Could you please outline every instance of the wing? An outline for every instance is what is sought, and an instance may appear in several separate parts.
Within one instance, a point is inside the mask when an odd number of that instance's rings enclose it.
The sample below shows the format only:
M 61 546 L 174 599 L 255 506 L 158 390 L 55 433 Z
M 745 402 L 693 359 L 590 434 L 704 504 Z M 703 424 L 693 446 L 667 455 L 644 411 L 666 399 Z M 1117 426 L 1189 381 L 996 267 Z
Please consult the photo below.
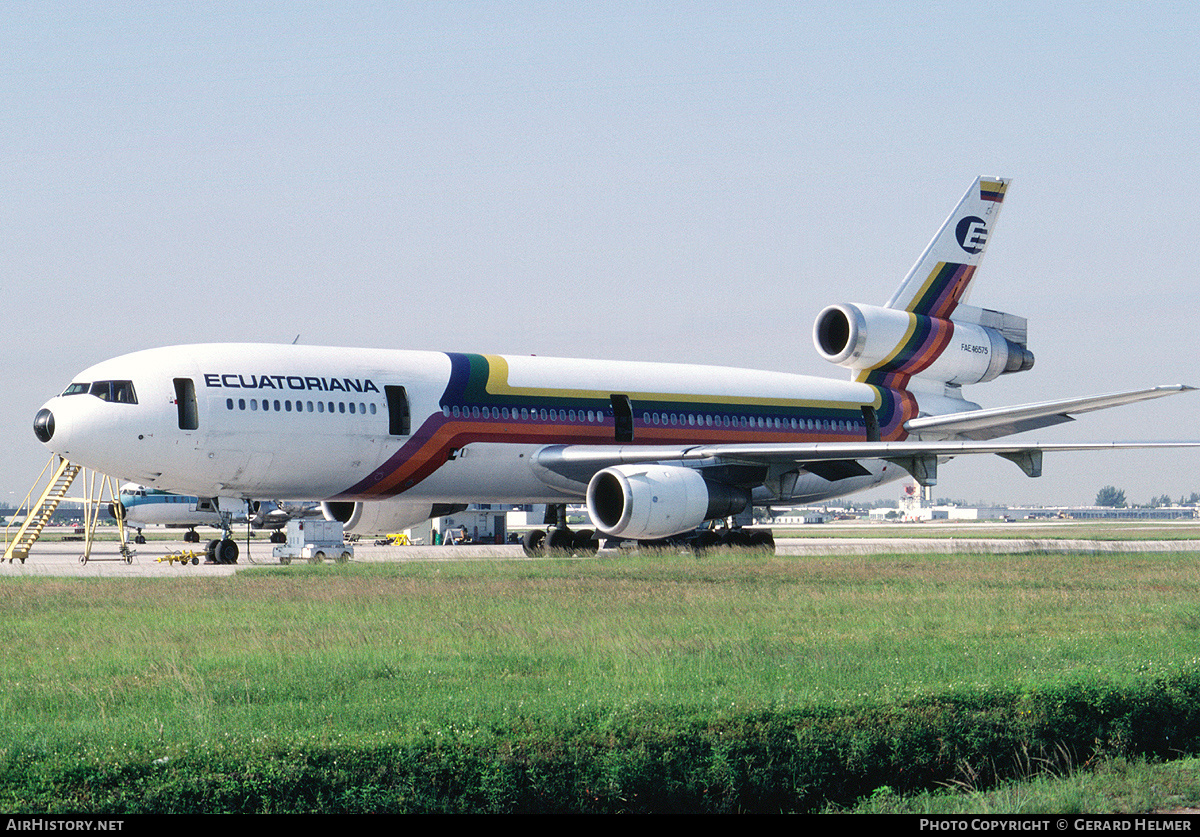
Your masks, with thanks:
M 951 436 L 942 440 L 870 441 L 855 442 L 718 444 L 685 446 L 613 446 L 549 445 L 536 453 L 535 464 L 548 482 L 586 484 L 597 471 L 616 465 L 669 463 L 708 469 L 742 465 L 756 468 L 786 466 L 802 468 L 832 482 L 869 473 L 860 460 L 886 460 L 904 468 L 923 485 L 935 485 L 938 461 L 965 455 L 994 454 L 1014 462 L 1030 477 L 1040 476 L 1043 452 L 1200 447 L 1200 441 L 1166 442 L 1095 442 L 1087 443 L 997 442 L 985 440 L 1003 435 L 1072 421 L 1072 413 L 1082 413 L 1192 390 L 1189 386 L 1176 385 L 1119 393 L 914 419 L 905 425 L 912 434 Z
M 1192 390 L 1188 385 L 1168 385 L 1149 389 L 991 409 L 984 409 L 937 416 L 918 417 L 904 424 L 907 431 L 922 438 L 960 439 L 981 441 L 1073 421 L 1073 415 L 1147 400 Z

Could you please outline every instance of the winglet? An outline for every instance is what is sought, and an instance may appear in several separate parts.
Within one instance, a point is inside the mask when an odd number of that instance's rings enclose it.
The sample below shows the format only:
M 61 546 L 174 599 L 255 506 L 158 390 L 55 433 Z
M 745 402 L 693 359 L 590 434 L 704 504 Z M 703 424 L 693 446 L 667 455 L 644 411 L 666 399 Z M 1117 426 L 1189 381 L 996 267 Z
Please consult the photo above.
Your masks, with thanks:
M 974 182 L 917 261 L 886 307 L 930 316 L 948 319 L 960 302 L 965 302 L 975 270 L 982 258 L 996 222 L 1010 179 L 979 177 Z

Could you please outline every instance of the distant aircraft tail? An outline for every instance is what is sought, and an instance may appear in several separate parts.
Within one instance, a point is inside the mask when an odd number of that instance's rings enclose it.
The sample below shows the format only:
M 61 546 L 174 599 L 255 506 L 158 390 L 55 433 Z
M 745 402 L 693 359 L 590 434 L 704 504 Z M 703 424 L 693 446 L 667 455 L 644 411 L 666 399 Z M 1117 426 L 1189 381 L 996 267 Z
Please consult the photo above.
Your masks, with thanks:
M 950 318 L 958 304 L 966 301 L 975 271 L 982 259 L 989 239 L 994 229 L 1010 179 L 979 177 L 971 186 L 912 268 L 886 307 L 939 318 Z
M 981 261 L 1010 181 L 1003 178 L 977 178 L 917 261 L 886 306 L 842 304 L 827 307 L 819 314 L 814 327 L 814 342 L 819 353 L 828 361 L 850 369 L 855 380 L 903 390 L 914 377 L 929 383 L 959 385 L 989 381 L 1004 373 L 1031 369 L 1034 359 L 1026 347 L 1026 321 L 1020 317 L 965 305 L 977 265 Z

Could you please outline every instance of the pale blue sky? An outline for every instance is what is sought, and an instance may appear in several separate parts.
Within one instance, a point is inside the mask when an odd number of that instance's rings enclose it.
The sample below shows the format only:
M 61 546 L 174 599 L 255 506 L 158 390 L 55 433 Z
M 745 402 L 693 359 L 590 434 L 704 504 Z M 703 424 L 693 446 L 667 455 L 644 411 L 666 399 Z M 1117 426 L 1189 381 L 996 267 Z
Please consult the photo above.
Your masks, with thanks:
M 240 340 L 366 346 L 720 363 L 843 377 L 812 349 L 811 322 L 826 303 L 884 302 L 976 174 L 1014 177 L 971 302 L 1029 317 L 1035 370 L 967 391 L 985 407 L 1177 382 L 1200 385 L 1193 253 L 1198 217 L 1194 158 L 1200 145 L 1200 8 L 1178 3 L 384 3 L 116 4 L 0 2 L 0 254 L 9 392 L 0 409 L 6 439 L 0 493 L 23 495 L 47 458 L 30 429 L 35 410 L 85 366 L 125 351 L 173 343 Z M 957 461 L 942 468 L 939 496 L 1031 502 L 1089 502 L 1105 482 L 1124 487 L 1132 500 L 1200 491 L 1200 452 L 1047 456 L 1045 477 L 1028 481 L 1009 462 Z M 1090 416 L 1034 437 L 1068 440 L 1199 438 L 1200 392 Z

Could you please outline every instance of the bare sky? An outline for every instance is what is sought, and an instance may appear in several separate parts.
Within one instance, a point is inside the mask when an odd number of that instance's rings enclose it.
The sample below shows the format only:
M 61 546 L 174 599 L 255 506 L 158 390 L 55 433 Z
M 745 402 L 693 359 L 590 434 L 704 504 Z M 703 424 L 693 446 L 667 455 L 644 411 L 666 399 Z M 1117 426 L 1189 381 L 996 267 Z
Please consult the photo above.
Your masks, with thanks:
M 0 498 L 21 499 L 48 457 L 32 435 L 33 413 L 86 365 L 130 350 L 184 342 L 253 341 L 720 363 L 843 378 L 812 349 L 811 324 L 822 306 L 837 302 L 884 303 L 976 174 L 1014 177 L 970 302 L 1028 317 L 1035 369 L 966 391 L 986 407 L 1169 383 L 1200 384 L 1193 250 L 1198 220 L 1195 159 L 1200 143 L 1200 6 L 1172 3 L 543 3 L 341 2 L 236 4 L 4 2 L 0 39 L 0 267 L 8 396 L 1 404 Z M 1107 482 L 1125 489 L 1130 501 L 1200 492 L 1200 452 L 1047 455 L 1044 478 L 1029 481 L 1011 463 L 973 458 L 943 466 L 937 496 L 1014 502 L 1085 503 Z M 1199 438 L 1200 392 L 1088 416 L 1032 437 L 1084 441 Z

